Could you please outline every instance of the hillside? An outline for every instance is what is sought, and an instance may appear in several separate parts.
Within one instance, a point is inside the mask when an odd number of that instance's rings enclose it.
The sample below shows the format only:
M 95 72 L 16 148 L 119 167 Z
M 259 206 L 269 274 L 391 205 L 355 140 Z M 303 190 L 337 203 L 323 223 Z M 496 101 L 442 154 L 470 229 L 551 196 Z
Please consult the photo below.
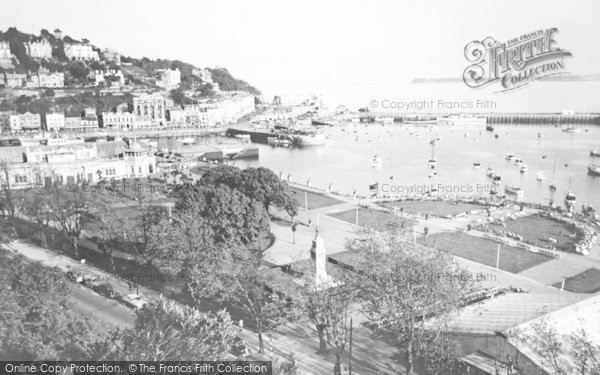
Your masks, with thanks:
M 0 65 L 0 73 L 24 73 L 29 74 L 38 72 L 42 69 L 51 73 L 56 72 L 62 72 L 65 76 L 65 86 L 85 88 L 93 85 L 93 75 L 89 73 L 98 70 L 105 71 L 112 70 L 120 70 L 123 74 L 126 85 L 149 89 L 156 89 L 159 69 L 178 69 L 181 73 L 181 83 L 173 95 L 182 99 L 190 97 L 196 98 L 209 97 L 215 95 L 216 83 L 221 91 L 241 90 L 257 95 L 261 92 L 246 82 L 234 77 L 224 68 L 208 69 L 212 78 L 202 77 L 198 74 L 201 68 L 188 63 L 177 60 L 139 58 L 120 56 L 120 64 L 104 55 L 104 48 L 100 48 L 92 44 L 89 40 L 83 39 L 78 40 L 67 35 L 52 33 L 44 29 L 37 35 L 29 34 L 21 32 L 14 27 L 10 27 L 4 32 L 0 32 L 0 41 L 8 41 L 13 58 L 9 61 L 3 61 Z M 65 47 L 72 44 L 87 45 L 98 54 L 100 60 L 70 61 L 65 52 Z M 26 45 L 30 41 L 40 41 L 45 39 L 51 46 L 52 52 L 50 58 L 33 58 L 28 55 Z

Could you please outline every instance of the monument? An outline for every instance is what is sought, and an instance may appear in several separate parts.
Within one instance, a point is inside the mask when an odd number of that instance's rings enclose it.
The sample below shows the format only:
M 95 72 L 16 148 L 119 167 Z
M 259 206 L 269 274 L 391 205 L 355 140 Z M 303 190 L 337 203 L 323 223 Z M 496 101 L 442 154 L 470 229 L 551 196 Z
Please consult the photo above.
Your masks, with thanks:
M 327 274 L 327 270 L 326 266 L 327 262 L 326 251 L 323 240 L 317 231 L 313 240 L 312 243 L 311 253 L 314 253 L 315 261 L 315 281 L 314 286 L 317 291 L 334 287 L 335 287 L 341 284 L 335 280 L 331 276 Z

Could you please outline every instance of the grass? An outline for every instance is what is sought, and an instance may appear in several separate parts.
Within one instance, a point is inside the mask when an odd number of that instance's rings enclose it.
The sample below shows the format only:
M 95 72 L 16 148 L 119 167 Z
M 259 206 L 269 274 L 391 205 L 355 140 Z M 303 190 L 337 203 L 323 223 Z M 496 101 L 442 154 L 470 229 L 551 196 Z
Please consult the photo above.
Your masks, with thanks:
M 322 193 L 319 193 L 294 187 L 290 187 L 290 188 L 296 199 L 299 207 L 305 207 L 305 192 L 306 196 L 309 210 L 314 209 L 325 207 L 341 203 L 343 203 L 343 201 L 333 198 Z
M 436 233 L 418 240 L 425 245 L 446 251 L 456 256 L 494 267 L 496 266 L 498 243 L 488 239 L 472 236 L 462 233 Z M 553 259 L 544 255 L 531 252 L 511 246 L 501 245 L 500 250 L 500 257 L 499 268 L 513 273 L 518 273 Z
M 390 208 L 397 207 L 408 213 L 437 216 L 440 217 L 445 217 L 449 215 L 453 216 L 458 214 L 475 210 L 479 210 L 485 207 L 480 205 L 471 203 L 456 202 L 450 201 L 430 201 L 426 200 L 424 201 L 406 201 L 386 202 L 381 205 Z
M 402 227 L 408 228 L 414 224 L 413 220 L 407 218 L 403 218 L 388 212 L 381 211 L 370 208 L 360 207 L 358 214 L 358 225 L 367 228 L 373 228 L 376 230 L 381 231 L 387 229 L 389 224 L 393 223 L 397 223 Z M 356 209 L 333 213 L 327 215 L 352 223 L 356 223 Z
M 600 291 L 600 270 L 596 268 L 590 268 L 585 271 L 565 280 L 565 290 L 575 293 L 595 293 Z M 560 288 L 562 283 L 558 282 L 553 286 Z
M 576 243 L 584 238 L 584 233 L 573 224 L 561 222 L 548 217 L 537 215 L 529 215 L 513 220 L 505 220 L 506 228 L 501 229 L 521 235 L 526 240 L 543 243 L 544 242 L 549 243 L 548 238 L 555 238 L 558 242 L 555 246 L 560 250 L 574 252 Z M 574 237 L 570 236 L 575 233 Z

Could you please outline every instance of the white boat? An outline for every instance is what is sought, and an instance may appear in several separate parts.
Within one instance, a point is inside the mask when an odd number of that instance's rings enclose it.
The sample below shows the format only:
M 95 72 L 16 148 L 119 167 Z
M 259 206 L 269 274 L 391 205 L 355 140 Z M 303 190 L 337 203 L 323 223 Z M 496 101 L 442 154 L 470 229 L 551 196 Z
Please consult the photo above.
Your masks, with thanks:
M 588 170 L 589 174 L 596 175 L 600 175 L 600 165 L 598 164 L 591 164 L 588 166 Z
M 182 139 L 181 140 L 182 144 L 187 145 L 191 145 L 195 143 L 195 139 L 192 137 L 186 137 Z
M 546 178 L 545 174 L 543 174 L 545 173 L 541 171 L 536 174 L 536 180 L 541 181 L 545 180 Z
M 495 175 L 493 178 L 493 184 L 498 185 L 500 184 L 502 179 L 500 175 Z
M 523 160 L 519 158 L 516 158 L 514 162 L 515 162 L 515 165 L 519 166 L 523 164 Z
M 555 175 L 557 158 L 555 154 L 555 157 L 553 169 L 552 182 L 549 186 L 549 189 L 553 192 L 557 190 L 557 187 L 555 181 Z
M 476 160 L 473 164 L 473 168 L 477 169 L 481 167 L 481 162 L 477 161 Z
M 326 139 L 322 134 L 318 133 L 313 133 L 315 134 L 305 135 L 298 135 L 294 136 L 294 142 L 299 146 L 320 146 L 325 144 Z
M 490 178 L 494 178 L 496 175 L 495 171 L 490 167 L 487 169 L 486 176 Z
M 234 135 L 234 138 L 239 139 L 245 141 L 251 141 L 251 135 L 249 134 L 238 134 Z
M 569 126 L 567 127 L 562 129 L 563 132 L 572 133 L 581 133 L 582 131 L 582 129 L 574 127 L 575 126 Z
M 466 115 L 462 114 L 463 115 L 451 115 L 442 117 L 437 119 L 437 124 L 440 125 L 486 125 L 487 121 L 486 117 L 479 117 Z
M 513 160 L 515 156 L 513 152 L 508 152 L 506 155 L 505 159 L 511 161 L 509 160 Z
M 543 138 L 543 133 L 542 132 L 538 132 L 538 138 Z
M 520 173 L 527 173 L 528 171 L 528 166 L 524 164 L 520 167 Z
M 378 167 L 382 166 L 383 162 L 382 158 L 379 155 L 375 155 L 372 162 L 372 166 L 374 167 Z
M 590 152 L 590 156 L 596 157 L 600 157 L 600 149 L 594 149 L 596 150 L 591 150 Z
M 515 185 L 506 185 L 505 188 L 505 192 L 508 194 L 510 194 L 518 196 L 522 196 L 524 194 L 523 189 Z
M 565 199 L 565 204 L 569 209 L 574 206 L 576 205 L 577 199 L 575 194 L 570 191 L 566 194 Z

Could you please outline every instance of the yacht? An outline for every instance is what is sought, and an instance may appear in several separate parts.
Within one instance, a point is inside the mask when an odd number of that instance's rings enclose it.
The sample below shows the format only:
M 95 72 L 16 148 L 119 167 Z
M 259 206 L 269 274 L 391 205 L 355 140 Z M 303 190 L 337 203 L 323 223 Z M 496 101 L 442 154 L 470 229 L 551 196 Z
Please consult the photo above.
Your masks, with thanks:
M 520 167 L 520 173 L 527 173 L 528 169 L 528 166 L 524 164 Z
M 583 131 L 579 128 L 577 128 L 572 125 L 562 129 L 563 132 L 572 133 L 580 133 Z
M 182 144 L 185 145 L 191 145 L 195 143 L 195 139 L 192 137 L 186 137 L 182 139 L 181 140 Z
M 312 134 L 300 135 L 296 135 L 294 138 L 295 143 L 299 146 L 321 146 L 325 144 L 325 142 L 326 138 L 322 134 L 318 133 L 314 133 Z
M 538 136 L 537 134 L 538 138 L 543 138 L 543 133 L 542 132 L 538 132 Z
M 600 164 L 590 164 L 588 167 L 588 173 L 594 175 L 600 175 Z
M 481 162 L 477 161 L 476 160 L 473 164 L 473 168 L 477 169 L 481 167 Z
M 489 124 L 487 125 L 486 126 L 486 130 L 489 131 L 494 131 L 494 126 L 490 124 Z
M 536 180 L 540 181 L 540 182 L 546 179 L 546 177 L 544 173 L 544 172 L 541 171 L 536 174 Z
M 509 194 L 515 195 L 519 197 L 523 195 L 524 194 L 523 189 L 515 185 L 506 185 L 505 187 L 505 191 L 508 195 Z
M 565 199 L 565 204 L 568 209 L 572 209 L 570 208 L 576 205 L 576 195 L 570 191 L 566 194 Z
M 383 161 L 381 157 L 379 155 L 375 155 L 372 162 L 372 166 L 374 167 L 378 167 L 382 166 Z
M 590 156 L 596 157 L 600 157 L 600 149 L 597 149 L 590 151 Z
M 508 152 L 506 155 L 505 159 L 510 161 L 514 159 L 515 157 L 514 153 L 512 152 Z
M 493 178 L 493 184 L 499 185 L 501 183 L 501 179 L 502 180 L 500 175 L 495 175 Z
M 555 157 L 553 169 L 552 182 L 549 186 L 549 189 L 553 192 L 554 192 L 558 189 L 557 188 L 555 181 L 556 162 L 557 161 L 556 154 Z
M 523 164 L 523 160 L 519 158 L 516 158 L 514 162 L 515 162 L 515 165 L 519 166 Z

